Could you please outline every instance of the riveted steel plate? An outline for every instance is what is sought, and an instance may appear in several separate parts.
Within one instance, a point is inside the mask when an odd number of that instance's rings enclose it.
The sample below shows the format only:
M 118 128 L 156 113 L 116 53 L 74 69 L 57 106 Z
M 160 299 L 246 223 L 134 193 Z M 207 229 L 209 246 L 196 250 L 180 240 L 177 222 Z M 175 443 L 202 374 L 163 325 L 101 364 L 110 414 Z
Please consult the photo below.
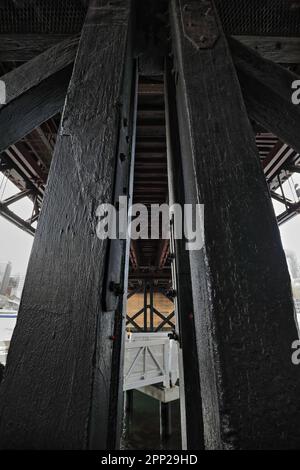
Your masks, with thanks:
M 213 4 L 210 0 L 193 0 L 187 1 L 181 0 L 180 4 L 183 29 L 185 37 L 198 49 L 208 49 L 213 47 L 219 36 L 219 31 Z

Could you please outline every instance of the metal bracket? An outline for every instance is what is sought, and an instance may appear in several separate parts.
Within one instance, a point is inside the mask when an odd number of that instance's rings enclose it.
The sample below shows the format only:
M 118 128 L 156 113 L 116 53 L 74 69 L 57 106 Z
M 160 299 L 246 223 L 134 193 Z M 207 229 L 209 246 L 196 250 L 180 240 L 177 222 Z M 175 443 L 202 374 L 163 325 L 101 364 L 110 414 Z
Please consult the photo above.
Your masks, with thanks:
M 187 1 L 181 0 L 180 5 L 183 30 L 185 37 L 198 49 L 211 49 L 215 44 L 218 39 L 220 34 L 214 8 L 213 2 L 210 0 L 191 0 Z
M 124 260 L 124 254 L 125 240 L 120 238 L 110 240 L 110 244 L 107 268 L 107 277 L 105 295 L 105 303 L 104 307 L 106 311 L 115 311 L 117 307 L 120 297 L 123 293 L 122 267 Z M 124 187 L 127 187 L 128 175 L 128 167 L 129 163 L 125 156 L 128 155 L 128 129 L 127 122 L 124 126 L 124 119 L 121 119 L 122 121 L 120 132 L 119 145 L 116 160 L 116 170 L 114 197 L 115 203 L 115 207 L 120 210 L 118 198 L 123 195 L 124 197 Z

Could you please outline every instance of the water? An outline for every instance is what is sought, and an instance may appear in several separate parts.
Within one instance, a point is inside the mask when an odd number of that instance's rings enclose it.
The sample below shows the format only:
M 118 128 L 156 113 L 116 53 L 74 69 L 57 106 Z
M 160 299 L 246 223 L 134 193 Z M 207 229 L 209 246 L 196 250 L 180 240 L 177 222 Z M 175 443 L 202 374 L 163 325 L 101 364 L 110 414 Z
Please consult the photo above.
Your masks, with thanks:
M 163 442 L 160 438 L 159 407 L 159 402 L 153 398 L 135 390 L 133 392 L 133 410 L 130 418 L 124 419 L 124 424 L 122 444 L 122 449 L 127 450 L 181 450 L 180 418 L 180 409 L 179 400 L 171 402 L 172 426 L 172 434 L 168 439 Z

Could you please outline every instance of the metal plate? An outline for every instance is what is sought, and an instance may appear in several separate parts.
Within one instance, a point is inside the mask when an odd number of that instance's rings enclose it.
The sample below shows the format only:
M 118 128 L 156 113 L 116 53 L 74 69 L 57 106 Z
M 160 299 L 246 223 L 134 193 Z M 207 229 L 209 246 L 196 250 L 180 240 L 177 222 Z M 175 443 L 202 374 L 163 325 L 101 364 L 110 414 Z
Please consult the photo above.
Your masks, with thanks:
M 198 49 L 205 49 L 212 48 L 216 42 L 219 36 L 219 32 L 214 10 L 214 6 L 210 0 L 194 0 L 186 1 L 182 0 L 180 3 L 183 28 L 184 33 L 187 39 Z

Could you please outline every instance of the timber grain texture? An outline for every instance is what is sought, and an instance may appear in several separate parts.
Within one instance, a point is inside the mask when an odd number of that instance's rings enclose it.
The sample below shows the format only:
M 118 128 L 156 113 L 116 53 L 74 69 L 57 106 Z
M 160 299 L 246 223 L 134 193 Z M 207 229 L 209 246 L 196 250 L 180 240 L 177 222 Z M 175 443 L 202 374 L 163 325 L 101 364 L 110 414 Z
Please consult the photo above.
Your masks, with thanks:
M 0 448 L 5 449 L 85 449 L 89 447 L 92 400 L 94 388 L 98 390 L 97 398 L 101 412 L 97 429 L 97 448 L 107 448 L 108 416 L 110 397 L 112 336 L 114 325 L 114 312 L 104 312 L 102 306 L 105 261 L 108 244 L 96 237 L 96 208 L 101 203 L 112 201 L 121 94 L 124 66 L 130 1 L 124 0 L 120 2 L 111 1 L 110 5 L 117 3 L 122 10 L 122 21 L 114 22 L 113 10 L 107 8 L 104 16 L 84 26 L 72 77 L 69 87 L 39 223 L 33 247 L 16 327 L 9 352 L 5 376 L 0 389 Z M 103 6 L 103 2 L 97 1 L 95 6 Z
M 204 450 L 204 437 L 202 407 L 199 366 L 194 317 L 194 308 L 191 287 L 191 274 L 189 254 L 186 248 L 186 239 L 174 239 L 173 242 L 175 254 L 175 258 L 172 262 L 172 272 L 175 279 L 176 298 L 175 298 L 177 313 L 176 328 L 179 333 L 181 353 L 182 353 L 183 370 L 184 384 L 184 396 L 186 437 L 186 445 L 188 450 Z M 173 66 L 169 59 L 166 63 L 166 73 L 165 73 L 167 140 L 169 195 L 169 205 L 176 203 L 184 207 L 185 202 L 183 171 L 183 163 L 180 148 L 177 105 L 176 104 L 176 95 L 175 78 L 171 71 Z
M 234 38 L 249 48 L 253 49 L 263 57 L 277 63 L 290 64 L 300 64 L 300 37 L 287 37 L 265 36 L 252 36 L 240 35 L 242 36 L 235 35 Z
M 0 62 L 9 62 L 11 61 L 20 62 L 28 61 L 55 45 L 65 40 L 70 38 L 70 35 L 60 34 L 28 34 L 0 34 Z
M 6 91 L 6 105 L 27 91 L 36 86 L 44 80 L 59 71 L 63 69 L 74 62 L 79 40 L 78 36 L 73 38 L 69 38 L 55 45 L 33 59 L 21 65 L 15 69 L 1 77 L 1 81 L 5 83 Z
M 46 121 L 58 113 L 62 111 L 68 87 L 72 72 L 72 65 L 61 70 L 19 96 L 8 104 L 0 108 L 0 127 L 1 131 L 0 138 L 0 152 L 4 151 L 10 146 L 19 141 L 25 136 Z
M 295 90 L 292 87 L 293 82 L 300 79 L 298 75 L 283 67 L 271 61 L 264 58 L 246 46 L 231 38 L 229 42 L 233 59 L 238 75 L 248 113 L 251 118 L 278 137 L 282 141 L 288 144 L 295 150 L 300 153 L 300 106 L 292 103 L 292 94 Z
M 181 147 L 184 158 L 183 168 L 187 202 L 204 204 L 203 232 L 204 245 L 201 251 L 190 251 L 191 271 L 204 423 L 206 449 L 280 449 L 300 447 L 300 370 L 291 362 L 291 346 L 298 336 L 295 323 L 293 302 L 288 271 L 278 229 L 267 186 L 261 167 L 253 133 L 244 104 L 236 73 L 225 37 L 219 24 L 220 37 L 212 49 L 198 49 L 183 35 L 181 8 L 197 9 L 201 1 L 171 1 L 171 24 L 177 76 L 177 99 L 179 110 Z

